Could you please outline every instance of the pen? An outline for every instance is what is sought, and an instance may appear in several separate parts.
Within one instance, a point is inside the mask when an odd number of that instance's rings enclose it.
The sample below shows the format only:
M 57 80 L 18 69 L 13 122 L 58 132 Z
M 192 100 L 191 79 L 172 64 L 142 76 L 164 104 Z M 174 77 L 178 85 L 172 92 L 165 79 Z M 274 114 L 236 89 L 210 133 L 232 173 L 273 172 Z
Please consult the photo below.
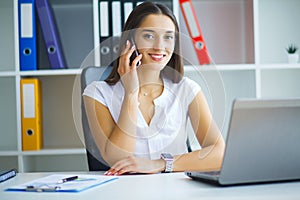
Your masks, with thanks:
M 58 181 L 58 183 L 63 183 L 71 181 L 78 179 L 78 176 L 74 176 L 66 178 L 65 178 Z

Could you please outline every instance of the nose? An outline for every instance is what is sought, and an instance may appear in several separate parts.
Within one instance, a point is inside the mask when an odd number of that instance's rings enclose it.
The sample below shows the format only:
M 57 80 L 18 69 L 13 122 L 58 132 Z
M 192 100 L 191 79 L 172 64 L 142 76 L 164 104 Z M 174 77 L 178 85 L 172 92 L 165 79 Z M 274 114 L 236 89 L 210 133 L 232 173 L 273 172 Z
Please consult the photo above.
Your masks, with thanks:
M 153 47 L 155 50 L 159 50 L 164 49 L 164 42 L 162 37 L 157 37 L 154 42 Z

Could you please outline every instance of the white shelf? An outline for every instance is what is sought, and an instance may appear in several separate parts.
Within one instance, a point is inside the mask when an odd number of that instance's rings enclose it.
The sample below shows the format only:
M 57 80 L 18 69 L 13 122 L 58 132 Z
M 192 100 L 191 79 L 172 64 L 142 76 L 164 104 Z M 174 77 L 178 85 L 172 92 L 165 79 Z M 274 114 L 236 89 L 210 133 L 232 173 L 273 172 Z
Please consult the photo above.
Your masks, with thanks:
M 0 151 L 0 156 L 18 156 L 19 155 L 18 151 Z
M 43 149 L 35 151 L 8 151 L 4 150 L 0 151 L 0 156 L 15 156 L 22 155 L 20 156 L 27 155 L 25 156 L 34 155 L 67 155 L 80 154 L 84 155 L 86 153 L 86 149 L 84 148 L 57 148 L 49 149 L 45 148 L 47 149 Z
M 218 65 L 197 65 L 195 66 L 187 65 L 186 64 L 184 68 L 185 72 L 189 72 L 197 70 L 202 71 L 212 71 L 216 70 L 221 71 L 228 71 L 245 70 L 254 70 L 258 67 L 254 64 L 222 64 Z
M 268 70 L 268 69 L 272 70 L 277 69 L 281 70 L 290 69 L 300 69 L 300 64 L 291 64 L 283 63 L 281 64 L 263 64 L 259 65 L 259 69 Z
M 79 154 L 83 154 L 83 156 L 86 152 L 87 151 L 83 148 L 68 148 L 70 149 L 64 148 L 58 148 L 54 149 L 44 149 L 36 151 L 22 151 L 21 155 L 27 155 L 25 156 L 34 155 L 68 155 Z
M 50 70 L 43 70 L 25 71 L 0 71 L 0 77 L 7 77 L 24 76 L 56 76 L 73 75 L 80 75 L 82 71 L 82 69 L 58 69 L 52 70 L 48 69 Z
M 82 70 L 80 69 L 57 69 L 53 70 L 44 70 L 26 71 L 20 71 L 18 74 L 18 75 L 23 76 L 54 76 L 75 75 L 80 75 Z
M 15 77 L 17 74 L 15 71 L 0 71 L 0 77 Z

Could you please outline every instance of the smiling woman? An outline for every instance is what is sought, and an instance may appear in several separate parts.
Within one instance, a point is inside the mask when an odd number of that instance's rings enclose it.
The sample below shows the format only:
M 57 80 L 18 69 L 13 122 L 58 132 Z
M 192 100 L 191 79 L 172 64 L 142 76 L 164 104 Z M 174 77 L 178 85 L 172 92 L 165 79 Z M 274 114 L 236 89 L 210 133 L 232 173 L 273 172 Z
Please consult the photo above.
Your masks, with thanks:
M 141 173 L 150 173 L 192 170 L 215 170 L 220 168 L 224 149 L 224 142 L 219 130 L 213 119 L 206 100 L 198 84 L 183 75 L 183 63 L 181 55 L 178 24 L 172 12 L 165 6 L 159 3 L 145 2 L 136 7 L 129 16 L 123 31 L 120 42 L 119 57 L 115 62 L 111 73 L 105 81 L 96 81 L 87 86 L 84 92 L 84 103 L 91 131 L 102 156 L 111 167 L 105 174 L 110 175 L 120 175 L 128 172 Z M 187 124 L 189 118 L 191 122 L 193 129 L 202 149 L 189 153 L 186 144 L 187 136 Z M 140 53 L 130 63 L 130 58 L 136 50 Z M 133 39 L 135 45 L 131 44 Z M 137 67 L 138 62 L 142 63 Z M 205 154 L 206 156 L 199 156 Z

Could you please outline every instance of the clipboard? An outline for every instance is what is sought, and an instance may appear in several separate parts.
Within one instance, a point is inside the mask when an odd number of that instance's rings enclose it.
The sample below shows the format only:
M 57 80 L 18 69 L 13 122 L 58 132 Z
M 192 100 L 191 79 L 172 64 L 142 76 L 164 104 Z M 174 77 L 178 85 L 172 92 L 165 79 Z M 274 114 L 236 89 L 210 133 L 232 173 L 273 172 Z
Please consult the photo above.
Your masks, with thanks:
M 10 187 L 5 190 L 6 191 L 31 192 L 62 192 L 75 193 L 79 192 L 98 186 L 114 181 L 118 179 L 118 177 L 112 177 L 101 175 L 88 175 L 82 174 L 78 175 L 70 174 L 53 174 L 48 176 L 37 179 L 34 180 L 23 184 Z M 68 177 L 75 177 L 73 176 L 79 177 L 74 180 L 65 182 L 61 182 L 61 180 L 63 180 L 67 178 Z

